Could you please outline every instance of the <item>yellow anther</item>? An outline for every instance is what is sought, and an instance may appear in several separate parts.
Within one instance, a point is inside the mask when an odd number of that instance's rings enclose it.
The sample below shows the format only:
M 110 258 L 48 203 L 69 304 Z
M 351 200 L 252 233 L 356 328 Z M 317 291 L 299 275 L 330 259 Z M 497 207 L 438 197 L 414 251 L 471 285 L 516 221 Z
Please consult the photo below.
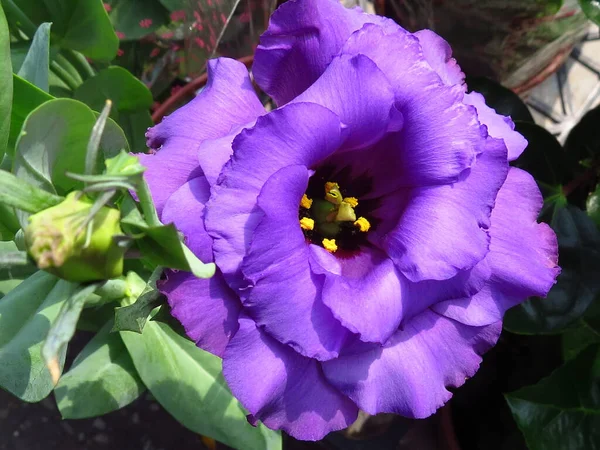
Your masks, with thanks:
M 314 220 L 310 218 L 306 217 L 300 219 L 300 227 L 305 230 L 313 230 L 314 228 Z
M 339 186 L 337 183 L 333 182 L 326 182 L 325 185 L 325 192 L 327 193 L 331 191 L 333 189 L 338 189 L 339 191 Z
M 308 198 L 309 197 L 305 194 L 304 194 L 301 200 L 300 205 L 302 208 L 309 209 L 311 208 L 313 201 L 312 199 Z
M 371 226 L 370 222 L 365 218 L 363 217 L 359 217 L 354 223 L 355 226 L 362 232 L 368 232 Z
M 328 252 L 333 253 L 338 250 L 335 239 L 323 239 L 322 242 L 323 247 L 328 251 Z
M 349 204 L 351 207 L 356 208 L 354 207 L 358 206 L 358 199 L 354 197 L 347 197 L 343 199 L 343 202 Z

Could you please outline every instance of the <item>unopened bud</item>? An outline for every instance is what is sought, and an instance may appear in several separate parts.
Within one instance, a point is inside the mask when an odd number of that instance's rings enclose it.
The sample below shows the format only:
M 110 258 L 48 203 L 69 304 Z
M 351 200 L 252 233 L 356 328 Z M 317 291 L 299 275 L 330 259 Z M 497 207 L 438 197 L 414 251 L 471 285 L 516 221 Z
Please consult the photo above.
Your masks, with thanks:
M 86 282 L 113 278 L 122 275 L 124 251 L 114 238 L 123 234 L 120 225 L 120 212 L 116 209 L 104 206 L 94 216 L 89 218 L 94 202 L 79 192 L 72 192 L 59 204 L 30 216 L 25 232 L 25 240 L 28 252 L 40 268 L 69 281 Z

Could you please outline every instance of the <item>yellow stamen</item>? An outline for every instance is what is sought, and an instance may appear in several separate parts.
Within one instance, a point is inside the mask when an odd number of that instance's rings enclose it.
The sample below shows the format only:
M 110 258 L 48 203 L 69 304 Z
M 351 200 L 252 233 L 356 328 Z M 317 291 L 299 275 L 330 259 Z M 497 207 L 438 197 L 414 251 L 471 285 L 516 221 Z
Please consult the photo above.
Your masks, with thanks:
M 312 199 L 308 198 L 309 197 L 305 194 L 304 194 L 301 200 L 300 205 L 302 208 L 309 209 L 311 208 L 313 201 Z
M 306 217 L 300 219 L 300 227 L 305 230 L 313 230 L 314 228 L 314 220 L 310 218 Z
M 355 226 L 362 232 L 368 232 L 371 226 L 370 222 L 365 218 L 363 217 L 359 217 L 354 223 Z
M 358 206 L 358 202 L 357 198 L 353 197 L 347 197 L 343 199 L 343 202 L 348 204 L 352 207 L 354 208 Z
M 327 193 L 333 189 L 339 189 L 339 185 L 337 183 L 333 182 L 326 182 L 325 185 L 325 192 Z
M 328 252 L 333 253 L 338 250 L 335 239 L 323 239 L 322 243 L 324 248 L 328 251 Z

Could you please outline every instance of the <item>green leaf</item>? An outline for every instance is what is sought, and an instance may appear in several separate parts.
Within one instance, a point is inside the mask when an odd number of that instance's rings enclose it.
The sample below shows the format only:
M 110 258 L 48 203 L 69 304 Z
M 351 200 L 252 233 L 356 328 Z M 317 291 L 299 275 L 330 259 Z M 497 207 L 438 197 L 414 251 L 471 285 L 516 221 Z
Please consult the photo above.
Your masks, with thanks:
M 534 120 L 525 103 L 521 100 L 519 96 L 509 89 L 490 79 L 483 77 L 467 77 L 467 84 L 469 92 L 474 91 L 481 93 L 484 97 L 488 106 L 494 109 L 497 113 L 506 116 L 510 116 L 515 121 L 522 121 L 534 123 Z
M 106 123 L 100 146 L 104 157 L 106 159 L 116 156 L 123 150 L 129 152 L 130 148 L 127 138 L 123 130 L 113 119 L 109 118 Z M 98 117 L 99 113 L 93 112 Z
M 50 33 L 51 23 L 42 23 L 37 30 L 34 36 L 28 52 L 19 70 L 18 75 L 36 86 L 46 92 L 49 92 L 49 67 L 50 63 L 49 52 Z
M 600 297 L 597 297 L 574 327 L 567 329 L 562 336 L 562 346 L 563 358 L 566 360 L 572 358 L 589 345 L 593 343 L 600 343 Z
M 600 450 L 600 395 L 598 395 L 598 383 L 600 379 L 600 346 L 592 345 L 535 385 L 526 387 L 506 395 L 506 400 L 530 450 Z
M 95 116 L 87 106 L 77 101 L 68 99 L 55 99 L 46 102 L 31 112 L 23 125 L 23 131 L 16 144 L 16 152 L 13 170 L 16 176 L 29 182 L 49 192 L 54 192 L 58 191 L 63 194 L 80 187 L 80 183 L 69 178 L 64 173 L 68 171 L 78 173 L 84 172 L 87 143 L 93 126 L 95 122 Z
M 0 301 L 0 386 L 25 401 L 36 402 L 44 398 L 52 391 L 54 384 L 41 355 L 41 348 L 52 323 L 56 318 L 63 305 L 75 290 L 77 285 L 57 278 L 45 272 L 39 271 L 20 284 Z M 64 363 L 64 351 L 58 361 L 61 368 Z
M 12 252 L 0 252 L 0 270 L 17 266 L 24 266 L 28 264 L 27 253 L 22 251 L 16 251 Z
M 17 75 L 13 75 L 13 88 L 14 92 L 11 116 L 10 131 L 8 145 L 8 151 L 11 156 L 14 156 L 14 151 L 17 139 L 19 136 L 24 122 L 27 116 L 36 108 L 45 102 L 53 99 L 53 97 Z
M 75 333 L 76 325 L 87 298 L 94 292 L 100 283 L 93 283 L 82 287 L 78 287 L 63 305 L 58 315 L 52 323 L 49 331 L 42 348 L 42 355 L 51 374 L 54 384 L 58 383 L 60 377 L 62 366 L 60 362 L 61 355 L 65 355 L 67 346 L 69 342 Z
M 110 18 L 116 31 L 123 33 L 123 40 L 135 40 L 153 32 L 161 26 L 167 24 L 169 20 L 168 11 L 156 0 L 113 0 L 108 2 L 111 5 Z
M 149 227 L 144 230 L 146 236 L 136 241 L 143 255 L 156 265 L 168 267 L 174 269 L 189 271 L 199 278 L 209 278 L 213 276 L 215 272 L 215 265 L 211 263 L 206 264 L 199 260 L 181 241 L 177 231 L 173 224 L 155 227 Z
M 108 99 L 114 103 L 110 115 L 124 129 L 134 152 L 142 152 L 146 150 L 145 133 L 148 127 L 152 125 L 152 121 L 149 112 L 153 102 L 152 94 L 145 85 L 126 70 L 120 67 L 114 66 L 101 71 L 95 76 L 85 81 L 74 93 L 75 98 L 87 104 L 93 109 L 100 111 Z
M 135 203 L 129 194 L 122 203 L 122 223 L 129 232 L 135 236 L 138 247 L 146 259 L 155 266 L 163 266 L 175 269 L 190 271 L 199 278 L 209 278 L 213 276 L 215 271 L 214 263 L 205 264 L 194 255 L 181 240 L 175 227 L 171 224 L 165 226 L 160 224 L 146 183 L 142 180 L 138 187 L 138 193 L 141 205 L 144 209 L 145 219 L 139 212 Z M 149 222 L 157 225 L 149 226 Z
M 0 299 L 1 299 L 12 290 L 18 286 L 23 280 L 19 279 L 9 279 L 11 280 L 6 280 L 0 281 Z
M 0 281 L 11 280 L 16 279 L 21 280 L 35 273 L 38 269 L 34 264 L 30 264 L 28 260 L 21 259 L 21 262 L 25 262 L 25 264 L 18 265 L 14 265 L 7 267 L 0 267 Z M 15 242 L 6 241 L 8 242 L 0 242 L 0 255 L 14 254 L 20 252 Z
M 250 426 L 246 420 L 246 413 L 230 392 L 221 374 L 221 359 L 196 347 L 194 343 L 176 333 L 164 323 L 150 321 L 146 325 L 142 334 L 125 331 L 120 333 L 142 380 L 161 405 L 182 424 L 193 431 L 213 438 L 235 448 L 264 450 L 281 448 L 281 434 L 268 429 L 261 424 L 257 427 Z
M 56 99 L 45 102 L 29 114 L 23 126 L 24 133 L 20 137 L 17 143 L 17 151 L 13 167 L 13 174 L 51 193 L 58 192 L 62 194 L 82 186 L 82 183 L 66 176 L 66 172 L 83 173 L 85 168 L 86 150 L 87 144 L 97 117 L 87 105 L 75 100 L 67 99 Z M 118 149 L 113 148 L 107 149 L 106 140 L 102 140 L 101 147 L 105 153 L 112 153 L 120 151 L 122 143 L 112 137 L 109 145 L 118 145 Z
M 64 419 L 76 419 L 92 417 L 103 415 L 128 405 L 142 394 L 145 388 L 136 371 L 130 356 L 118 333 L 110 333 L 111 323 L 107 323 L 92 339 L 76 358 L 70 370 L 63 375 L 54 391 L 58 407 Z
M 11 56 L 10 49 L 10 35 L 7 22 L 0 2 L 0 85 L 3 89 L 0 89 L 0 162 L 6 152 L 10 129 L 11 107 L 13 98 Z
M 579 5 L 580 3 L 581 8 L 587 17 L 596 24 L 600 26 L 600 3 L 596 0 L 579 0 Z
M 27 212 L 34 213 L 50 207 L 59 203 L 64 199 L 46 191 L 42 190 L 22 179 L 17 178 L 16 176 L 8 172 L 0 170 L 0 203 L 14 207 Z
M 111 331 L 130 331 L 142 333 L 144 327 L 151 312 L 159 303 L 160 293 L 155 284 L 162 274 L 163 270 L 160 266 L 153 273 L 149 279 L 143 291 L 133 304 L 121 307 L 115 308 L 115 316 L 114 325 Z
M 117 66 L 112 66 L 100 72 L 95 76 L 88 79 L 75 91 L 75 98 L 87 104 L 93 109 L 101 111 L 107 99 L 113 101 L 113 108 L 111 112 L 111 118 L 116 112 L 125 111 L 134 111 L 142 109 L 148 110 L 152 106 L 153 100 L 151 93 L 143 83 L 126 70 Z
M 132 112 L 120 112 L 118 122 L 123 129 L 129 140 L 133 152 L 140 153 L 147 151 L 145 134 L 148 128 L 152 127 L 153 124 L 151 116 L 147 110 Z
M 521 334 L 552 334 L 559 333 L 579 319 L 600 292 L 600 232 L 590 218 L 582 211 L 574 207 L 567 207 L 558 210 L 552 225 L 557 235 L 559 246 L 560 264 L 562 271 L 546 299 L 532 298 L 506 312 L 504 326 L 509 331 Z
M 89 139 L 86 151 L 85 174 L 90 175 L 96 174 L 99 170 L 99 166 L 101 162 L 100 157 L 99 148 L 103 133 L 105 128 L 112 104 L 111 102 L 107 100 L 92 129 L 91 135 Z
M 37 26 L 43 22 L 53 22 L 53 37 L 57 37 L 57 42 L 60 46 L 81 52 L 89 58 L 101 60 L 112 60 L 116 55 L 118 48 L 118 40 L 112 28 L 110 21 L 101 1 L 92 0 L 19 0 L 19 7 Z

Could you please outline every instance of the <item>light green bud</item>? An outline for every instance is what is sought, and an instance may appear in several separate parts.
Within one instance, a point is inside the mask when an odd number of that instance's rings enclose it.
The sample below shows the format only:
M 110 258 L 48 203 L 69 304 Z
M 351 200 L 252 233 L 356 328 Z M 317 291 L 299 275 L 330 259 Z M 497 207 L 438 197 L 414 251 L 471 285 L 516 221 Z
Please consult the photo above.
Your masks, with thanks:
M 70 281 L 85 282 L 108 279 L 120 276 L 123 270 L 124 249 L 120 247 L 114 237 L 123 234 L 120 225 L 120 212 L 116 209 L 105 206 L 100 209 L 86 225 L 94 202 L 80 192 L 71 192 L 64 201 L 57 205 L 32 215 L 25 230 L 25 241 L 28 253 L 36 262 L 39 268 Z

